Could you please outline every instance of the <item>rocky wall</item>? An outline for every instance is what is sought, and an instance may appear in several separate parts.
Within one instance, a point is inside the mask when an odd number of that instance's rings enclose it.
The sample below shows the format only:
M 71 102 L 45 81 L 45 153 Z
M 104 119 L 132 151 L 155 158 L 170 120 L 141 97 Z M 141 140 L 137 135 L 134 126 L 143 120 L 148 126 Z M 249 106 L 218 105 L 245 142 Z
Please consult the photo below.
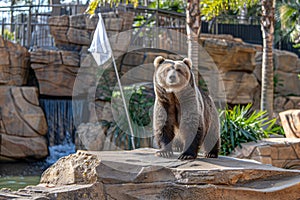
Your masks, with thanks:
M 37 49 L 31 53 L 31 68 L 34 70 L 36 78 L 37 78 L 39 87 L 39 93 L 42 95 L 55 96 L 62 97 L 66 96 L 68 97 L 72 96 L 73 87 L 77 74 L 80 64 L 80 60 L 79 53 L 75 51 L 58 50 L 60 51 L 41 49 Z
M 0 37 L 0 54 L 1 58 L 0 65 L 0 80 L 1 84 L 0 89 L 0 161 L 9 161 L 25 159 L 38 159 L 45 158 L 48 154 L 47 141 L 45 136 L 47 132 L 47 123 L 42 109 L 39 104 L 37 87 L 26 87 L 29 76 L 29 66 L 30 54 L 26 48 L 14 43 L 7 41 Z
M 38 81 L 40 94 L 50 96 L 71 97 L 73 94 L 74 84 L 80 67 L 84 68 L 82 73 L 86 73 L 95 76 L 93 73 L 97 67 L 98 67 L 94 57 L 87 52 L 93 38 L 94 32 L 98 22 L 98 16 L 91 17 L 87 15 L 76 15 L 74 16 L 58 16 L 50 17 L 49 20 L 50 31 L 55 40 L 56 50 L 42 49 L 38 48 L 33 50 L 31 53 L 31 66 L 34 71 Z M 117 58 L 126 52 L 130 41 L 130 34 L 116 34 L 127 30 L 131 27 L 133 19 L 133 13 L 129 12 L 119 12 L 119 18 L 113 13 L 109 13 L 103 14 L 104 21 L 107 32 L 113 51 L 115 57 Z M 94 78 L 90 76 L 85 78 L 83 85 L 92 86 L 88 83 L 90 78 Z M 75 91 L 80 93 L 85 91 Z M 91 84 L 95 84 L 93 81 Z M 78 79 L 81 81 L 79 76 Z
M 289 169 L 300 169 L 300 139 L 290 138 L 267 138 L 269 139 L 264 139 L 257 142 L 251 142 L 242 144 L 242 148 L 236 148 L 234 152 L 230 156 L 232 157 L 256 160 L 264 164 L 269 164 L 277 167 Z
M 0 160 L 9 160 L 32 159 L 38 159 L 45 158 L 48 154 L 47 140 L 45 136 L 47 132 L 47 123 L 43 111 L 39 105 L 37 89 L 38 88 L 30 87 L 2 86 L 0 88 Z
M 296 54 L 286 51 L 282 51 L 274 49 L 274 54 L 273 52 L 274 60 L 274 77 L 275 75 L 274 82 L 274 111 L 278 113 L 285 110 L 294 109 L 300 109 L 300 79 L 297 77 L 300 72 L 300 60 Z M 260 84 L 261 82 L 261 76 L 262 52 L 258 51 L 255 58 L 256 62 L 255 75 Z
M 245 43 L 240 39 L 227 35 L 212 35 L 202 34 L 200 42 L 203 48 L 199 53 L 200 62 L 199 71 L 200 75 L 209 82 L 212 78 L 206 77 L 211 75 L 204 70 L 210 67 L 207 57 L 212 60 L 214 65 L 217 66 L 217 70 L 224 86 L 224 90 L 226 102 L 232 104 L 242 104 L 253 103 L 256 108 L 259 108 L 261 76 L 261 46 L 253 45 Z M 90 17 L 86 15 L 79 15 L 77 16 L 62 16 L 50 17 L 49 22 L 51 32 L 56 41 L 56 45 L 60 50 L 56 53 L 65 51 L 75 56 L 75 60 L 79 61 L 79 66 L 86 66 L 87 59 L 94 59 L 88 54 L 87 50 L 92 39 L 93 33 L 98 21 L 98 17 Z M 113 13 L 103 14 L 105 25 L 121 75 L 123 75 L 135 67 L 152 63 L 156 55 L 161 55 L 173 59 L 185 57 L 181 54 L 175 57 L 167 51 L 162 51 L 158 54 L 141 50 L 133 51 L 128 49 L 131 34 L 122 34 L 131 28 L 133 17 L 133 13 L 120 12 L 118 16 Z M 300 60 L 295 54 L 283 51 L 274 50 L 275 76 L 275 93 L 274 106 L 276 113 L 286 109 L 299 108 L 300 82 L 298 78 Z M 32 67 L 36 72 L 37 77 L 40 84 L 40 90 L 42 94 L 48 95 L 52 95 L 58 90 L 63 90 L 55 94 L 59 96 L 71 96 L 72 92 L 72 86 L 78 70 L 78 62 L 73 66 L 62 64 L 65 61 L 60 61 L 55 64 L 51 58 L 42 63 L 32 60 Z M 178 36 L 178 41 L 175 33 L 172 32 L 170 36 L 162 30 L 155 48 L 166 50 L 170 49 L 175 52 L 181 52 L 186 51 L 186 45 L 183 44 L 182 34 Z M 154 70 L 150 71 L 138 77 L 142 80 L 149 80 L 147 76 Z M 48 49 L 42 51 L 49 51 L 43 54 L 51 54 Z M 36 53 L 34 52 L 30 55 L 34 58 Z M 66 82 L 71 84 L 64 85 L 66 77 Z M 174 47 L 176 47 L 183 47 L 180 49 Z
M 17 45 L 9 41 L 5 40 L 0 36 L 0 58 L 1 56 L 0 63 L 0 85 L 19 86 L 25 85 L 27 83 L 28 73 L 30 65 L 29 66 L 30 55 L 27 49 L 26 48 L 21 46 L 22 45 Z

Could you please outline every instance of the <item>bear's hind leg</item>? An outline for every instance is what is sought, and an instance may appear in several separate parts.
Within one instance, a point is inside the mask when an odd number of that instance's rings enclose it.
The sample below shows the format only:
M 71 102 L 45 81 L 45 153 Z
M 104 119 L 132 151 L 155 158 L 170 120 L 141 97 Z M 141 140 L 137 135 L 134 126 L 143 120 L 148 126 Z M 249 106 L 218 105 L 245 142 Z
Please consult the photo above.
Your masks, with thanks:
M 205 146 L 205 150 L 204 157 L 207 158 L 218 158 L 219 151 L 220 147 L 220 143 L 219 138 L 213 147 L 208 153 L 207 149 L 208 151 L 208 147 Z M 206 143 L 205 145 L 207 145 Z

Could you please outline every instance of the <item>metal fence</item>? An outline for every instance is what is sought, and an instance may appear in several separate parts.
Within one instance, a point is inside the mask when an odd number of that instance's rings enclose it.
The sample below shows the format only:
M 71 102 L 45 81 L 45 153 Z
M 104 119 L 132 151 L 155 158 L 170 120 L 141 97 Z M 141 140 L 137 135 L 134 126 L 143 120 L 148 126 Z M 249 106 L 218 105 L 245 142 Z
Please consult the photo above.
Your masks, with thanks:
M 0 19 L 1 29 L 0 34 L 5 38 L 28 48 L 35 46 L 54 48 L 54 41 L 50 33 L 50 29 L 48 25 L 48 19 L 50 16 L 63 15 L 75 15 L 84 12 L 88 5 L 76 4 L 58 4 L 56 5 L 42 5 L 20 6 L 0 7 Z M 185 33 L 185 16 L 184 14 L 158 9 L 150 9 L 143 7 L 134 8 L 129 6 L 125 6 L 117 8 L 134 12 L 136 17 L 133 25 L 134 41 L 138 46 L 151 46 L 159 48 L 165 42 L 160 42 L 155 34 L 146 32 L 152 27 L 161 27 L 170 30 L 178 31 L 179 33 Z M 210 22 L 202 22 L 202 33 L 223 34 L 229 34 L 235 37 L 240 38 L 249 43 L 262 45 L 262 36 L 260 24 L 260 19 L 257 17 L 251 17 L 246 19 L 242 19 L 236 16 L 221 16 Z M 279 43 L 273 46 L 278 49 L 291 51 L 295 53 L 300 57 L 299 49 L 295 49 L 290 42 L 282 41 Z M 186 43 L 183 38 L 169 38 L 172 40 L 181 43 L 176 45 L 181 50 L 185 50 Z M 97 12 L 107 12 L 115 10 L 115 8 L 107 7 L 102 7 L 97 10 Z M 140 36 L 142 31 L 147 37 Z M 178 37 L 183 36 L 178 33 Z
M 253 44 L 263 45 L 262 32 L 261 30 L 260 19 L 259 17 L 250 17 L 246 19 L 240 19 L 235 16 L 223 16 L 216 18 L 213 22 L 207 23 L 209 22 L 202 22 L 202 30 L 201 28 L 202 33 L 221 34 L 229 34 L 237 38 L 241 38 L 245 42 Z M 284 50 L 292 52 L 296 54 L 300 57 L 300 49 L 294 48 L 292 43 L 286 40 L 282 40 L 273 45 L 275 49 Z
M 25 47 L 29 48 L 33 46 L 46 47 L 50 48 L 54 46 L 54 41 L 50 33 L 50 29 L 48 25 L 48 19 L 50 16 L 61 15 L 74 15 L 82 12 L 86 9 L 86 5 L 67 4 L 63 5 L 59 4 L 57 5 L 29 5 L 15 6 L 1 7 L 0 10 L 0 34 L 6 39 L 20 44 Z

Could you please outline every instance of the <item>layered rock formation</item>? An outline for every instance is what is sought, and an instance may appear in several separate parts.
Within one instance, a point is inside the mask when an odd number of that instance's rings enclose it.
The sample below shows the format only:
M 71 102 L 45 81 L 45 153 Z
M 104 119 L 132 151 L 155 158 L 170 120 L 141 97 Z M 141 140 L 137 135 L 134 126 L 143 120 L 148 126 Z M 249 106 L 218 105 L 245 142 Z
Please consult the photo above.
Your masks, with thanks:
M 56 46 L 60 49 L 69 49 L 80 50 L 82 46 L 89 46 L 93 38 L 93 34 L 98 22 L 98 17 L 96 16 L 91 17 L 88 15 L 75 15 L 73 16 L 54 16 L 49 18 L 49 23 L 51 35 L 54 37 Z M 109 37 L 118 33 L 124 31 L 131 29 L 134 13 L 130 12 L 125 12 L 119 11 L 118 17 L 113 13 L 104 13 L 102 14 L 107 31 Z
M 294 110 L 289 110 L 279 113 L 279 114 L 286 137 L 291 138 L 300 138 L 300 110 L 296 110 L 296 109 Z
M 134 151 L 94 152 L 79 151 L 75 154 L 62 158 L 43 173 L 40 184 L 36 186 L 29 186 L 16 192 L 0 191 L 0 197 L 8 199 L 78 199 L 125 199 L 168 199 L 172 200 L 181 199 L 227 199 L 233 200 L 238 199 L 249 200 L 263 199 L 267 200 L 296 199 L 300 198 L 299 190 L 300 188 L 300 170 L 285 170 L 251 161 L 221 157 L 217 159 L 209 159 L 199 158 L 193 161 L 181 161 L 176 159 L 177 153 L 174 157 L 167 159 L 154 156 L 155 149 L 142 149 Z
M 32 87 L 14 87 L 2 86 L 0 89 L 0 117 L 1 115 L 0 124 L 0 159 L 8 160 L 34 158 L 38 159 L 46 157 L 48 154 L 47 142 L 45 136 L 47 132 L 47 123 L 43 112 L 39 105 L 37 89 Z
M 217 72 L 224 87 L 224 94 L 221 98 L 226 98 L 226 102 L 232 104 L 242 104 L 253 103 L 258 109 L 259 105 L 261 76 L 261 47 L 245 43 L 241 40 L 228 35 L 210 35 L 202 34 L 200 42 L 206 52 L 205 54 L 199 53 L 200 59 L 200 73 L 204 78 L 208 85 L 214 84 L 209 82 L 211 79 L 211 73 L 206 73 L 204 69 L 208 67 L 212 63 L 205 63 L 208 55 L 215 66 L 217 66 Z M 137 39 L 132 42 L 130 49 L 139 49 L 135 51 L 128 51 L 129 43 L 131 36 L 131 31 L 125 32 L 130 29 L 133 17 L 133 13 L 129 12 L 120 12 L 117 18 L 115 13 L 102 14 L 104 19 L 106 28 L 121 75 L 125 74 L 132 69 L 138 66 L 153 63 L 153 55 L 140 49 Z M 60 49 L 76 51 L 80 51 L 80 62 L 79 66 L 86 66 L 87 59 L 98 59 L 87 54 L 87 49 L 92 39 L 94 30 L 98 21 L 98 17 L 91 17 L 84 15 L 76 16 L 64 16 L 50 17 L 49 22 L 51 32 L 56 42 L 56 46 Z M 276 89 L 275 107 L 279 107 L 278 111 L 288 108 L 296 108 L 300 99 L 297 99 L 299 81 L 297 80 L 298 66 L 300 62 L 296 55 L 281 51 L 275 51 L 275 72 L 278 81 L 275 85 Z M 46 82 L 50 81 L 49 89 L 41 89 L 42 94 L 51 95 L 52 87 L 59 88 L 58 83 L 64 84 L 64 81 L 55 79 L 54 77 L 65 77 L 66 70 L 76 74 L 75 69 L 69 69 L 67 66 L 53 67 L 50 60 L 42 64 L 43 66 L 34 64 L 33 68 L 40 74 L 48 68 L 51 72 L 53 78 L 42 80 L 40 77 L 45 75 L 38 75 L 37 74 L 41 87 L 46 87 Z M 155 47 L 161 49 L 184 53 L 187 51 L 184 35 L 174 31 L 157 30 L 159 34 L 158 41 Z M 70 88 L 66 91 L 62 91 L 57 94 L 65 93 L 63 96 L 70 96 Z M 106 103 L 101 100 L 97 99 L 100 108 Z M 168 57 L 170 53 L 161 51 L 161 55 Z M 74 83 L 74 75 L 70 82 L 69 87 Z M 209 89 L 215 90 L 216 85 Z
M 229 35 L 209 35 L 203 34 L 201 38 L 201 42 L 205 50 L 206 50 L 216 66 L 221 77 L 221 81 L 224 86 L 226 102 L 232 104 L 241 104 L 254 103 L 256 96 L 257 91 L 259 87 L 259 83 L 256 78 L 253 72 L 256 66 L 255 63 L 255 55 L 257 50 L 255 46 L 245 43 L 239 39 L 233 37 Z
M 296 54 L 286 51 L 274 50 L 273 57 L 274 55 L 274 111 L 278 113 L 285 110 L 294 109 L 300 109 L 300 81 L 298 77 L 300 70 L 300 60 Z M 262 57 L 261 59 L 262 52 L 258 52 L 256 55 L 256 64 L 257 66 L 255 70 L 255 75 L 260 83 L 261 81 L 261 69 Z
M 77 15 L 75 16 L 58 16 L 50 17 L 49 20 L 50 31 L 55 40 L 55 44 L 58 49 L 56 50 L 42 49 L 35 49 L 31 53 L 31 65 L 36 75 L 39 84 L 40 94 L 51 96 L 59 96 L 70 97 L 73 95 L 74 83 L 77 78 L 78 83 L 82 83 L 82 88 L 75 88 L 74 95 L 78 95 L 89 92 L 85 90 L 95 86 L 95 78 L 97 79 L 95 71 L 98 66 L 94 59 L 101 59 L 95 55 L 93 56 L 87 52 L 93 38 L 94 32 L 98 22 L 98 17 L 91 17 L 87 15 Z M 130 12 L 121 12 L 118 17 L 111 13 L 103 14 L 105 25 L 115 57 L 117 58 L 126 52 L 130 41 L 131 33 L 117 33 L 131 29 L 134 14 Z M 79 66 L 83 68 L 80 75 L 84 77 L 77 77 L 78 74 Z
M 229 156 L 239 158 L 256 160 L 262 163 L 272 165 L 276 167 L 284 168 L 289 169 L 300 169 L 300 139 L 282 138 L 267 138 L 269 139 L 264 139 L 257 142 L 252 142 L 241 144 L 242 148 L 239 147 Z
M 72 96 L 74 82 L 76 78 L 79 69 L 80 61 L 79 53 L 75 51 L 59 51 L 40 49 L 31 52 L 31 66 L 34 71 L 39 83 L 39 93 L 43 95 L 56 96 L 61 96 L 59 97 L 68 96 Z
M 47 123 L 45 119 L 43 111 L 39 105 L 37 88 L 31 87 L 24 87 L 27 83 L 28 79 L 30 54 L 26 48 L 14 43 L 7 41 L 0 37 L 0 54 L 1 58 L 0 65 L 0 141 L 0 160 L 38 159 L 46 157 L 48 154 L 47 142 L 45 136 L 47 132 Z
M 100 151 L 104 150 L 104 148 L 107 132 L 108 126 L 106 126 L 99 122 L 98 122 L 94 124 L 92 123 L 87 123 L 85 124 L 83 123 L 79 125 L 76 131 L 76 140 L 75 138 L 76 144 L 76 149 L 84 149 L 92 151 Z
M 30 56 L 27 49 L 26 48 L 14 43 L 4 40 L 0 35 L 0 58 L 1 56 L 0 65 L 0 85 L 21 86 L 27 83 L 28 74 L 29 68 L 29 62 Z

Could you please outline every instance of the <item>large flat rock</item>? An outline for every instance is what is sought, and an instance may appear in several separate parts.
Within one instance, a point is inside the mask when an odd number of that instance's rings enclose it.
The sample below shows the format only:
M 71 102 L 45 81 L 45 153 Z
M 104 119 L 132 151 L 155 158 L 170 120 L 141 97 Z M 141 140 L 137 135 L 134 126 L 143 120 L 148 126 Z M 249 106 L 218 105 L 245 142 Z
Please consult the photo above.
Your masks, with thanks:
M 269 165 L 264 165 L 254 161 L 222 157 L 214 159 L 199 158 L 193 161 L 183 161 L 177 160 L 178 153 L 169 159 L 162 158 L 154 156 L 155 149 L 140 149 L 133 151 L 101 151 L 95 152 L 79 151 L 75 154 L 62 158 L 56 163 L 44 172 L 41 179 L 41 183 L 37 186 L 31 186 L 13 193 L 4 191 L 0 192 L 0 197 L 27 199 L 41 197 L 52 199 L 75 199 L 80 197 L 80 199 L 231 199 L 273 199 L 299 199 L 300 195 L 299 191 L 300 187 L 300 170 L 289 170 L 273 167 Z
M 2 86 L 1 86 L 0 87 L 0 160 L 10 160 L 33 159 L 31 158 L 38 159 L 45 158 L 48 154 L 46 135 L 47 131 L 47 123 L 42 109 L 39 104 L 38 97 L 37 88 L 33 87 Z

